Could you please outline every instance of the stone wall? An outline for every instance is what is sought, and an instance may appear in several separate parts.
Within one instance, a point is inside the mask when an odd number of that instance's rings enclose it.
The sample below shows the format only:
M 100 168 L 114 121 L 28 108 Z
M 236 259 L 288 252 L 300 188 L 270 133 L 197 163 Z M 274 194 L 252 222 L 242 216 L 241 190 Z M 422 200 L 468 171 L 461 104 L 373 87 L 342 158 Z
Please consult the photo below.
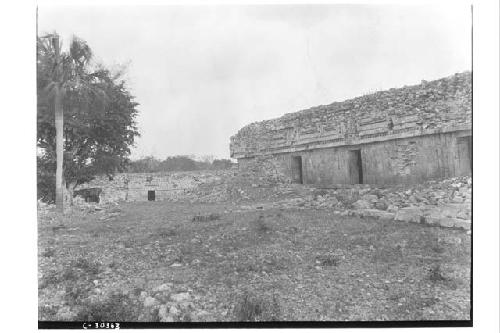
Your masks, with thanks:
M 164 200 L 175 200 L 187 198 L 191 191 L 195 191 L 203 184 L 220 182 L 232 172 L 231 170 L 215 170 L 213 171 L 203 171 L 160 173 L 124 173 L 115 175 L 111 181 L 107 176 L 98 177 L 94 180 L 76 188 L 78 189 L 98 187 L 102 189 L 102 193 L 100 197 L 100 203 L 106 203 L 124 201 L 148 201 L 148 191 L 155 191 L 155 200 L 159 201 Z
M 261 156 L 253 158 L 243 158 L 238 161 L 240 176 L 245 177 L 252 177 L 253 181 L 259 184 L 288 183 L 292 182 L 290 175 L 290 164 L 285 155 L 278 155 L 276 156 Z
M 454 132 L 377 142 L 356 146 L 346 146 L 312 150 L 303 152 L 287 153 L 251 158 L 239 159 L 240 168 L 244 169 L 251 165 L 254 173 L 260 172 L 264 176 L 279 175 L 279 179 L 285 182 L 294 182 L 293 157 L 301 156 L 302 163 L 302 183 L 320 185 L 345 184 L 380 184 L 417 183 L 430 179 L 440 179 L 470 175 L 471 169 L 469 146 L 461 144 L 465 139 L 470 138 L 470 131 L 459 131 Z M 354 148 L 360 151 L 363 178 L 361 182 L 356 176 L 350 154 Z
M 471 72 L 466 72 L 429 82 L 422 81 L 419 85 L 387 90 L 324 106 L 320 106 L 298 112 L 286 114 L 279 118 L 250 124 L 242 128 L 230 141 L 231 157 L 240 159 L 258 156 L 359 144 L 462 130 L 470 130 L 472 113 L 471 106 Z

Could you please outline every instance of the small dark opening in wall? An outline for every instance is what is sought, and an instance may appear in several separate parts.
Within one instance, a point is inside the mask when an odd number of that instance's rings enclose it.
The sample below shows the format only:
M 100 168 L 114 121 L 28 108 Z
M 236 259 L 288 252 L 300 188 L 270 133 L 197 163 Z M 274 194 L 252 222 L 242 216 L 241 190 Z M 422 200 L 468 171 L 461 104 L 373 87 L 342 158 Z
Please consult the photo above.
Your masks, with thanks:
M 390 118 L 387 125 L 389 130 L 393 130 L 394 126 L 394 124 L 392 120 L 392 118 Z
M 472 154 L 472 136 L 466 136 L 462 137 L 458 138 L 459 153 L 460 159 L 463 159 L 465 163 L 470 169 L 469 171 L 472 171 L 472 161 L 473 163 Z
M 362 165 L 361 150 L 357 149 L 358 150 L 352 150 L 350 151 L 349 162 L 349 166 L 350 180 L 351 184 L 363 184 L 363 170 Z
M 83 189 L 77 190 L 73 192 L 73 197 L 79 196 L 83 198 L 86 202 L 92 202 L 99 203 L 100 201 L 100 194 L 102 193 L 102 189 L 100 188 L 87 188 Z
M 155 201 L 155 191 L 153 190 L 149 190 L 148 193 L 148 201 Z
M 294 183 L 303 184 L 302 163 L 302 157 L 300 156 L 293 156 L 292 159 L 292 178 Z

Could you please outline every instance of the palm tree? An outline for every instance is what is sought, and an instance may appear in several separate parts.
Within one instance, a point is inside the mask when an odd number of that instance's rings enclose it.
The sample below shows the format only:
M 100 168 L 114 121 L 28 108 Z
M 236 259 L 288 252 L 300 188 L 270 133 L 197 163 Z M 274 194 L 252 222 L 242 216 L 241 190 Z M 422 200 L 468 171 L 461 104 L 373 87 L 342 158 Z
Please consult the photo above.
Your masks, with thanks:
M 47 101 L 51 101 L 54 109 L 55 120 L 56 162 L 56 208 L 58 212 L 63 213 L 64 207 L 64 187 L 63 170 L 64 148 L 64 140 L 63 136 L 64 130 L 64 99 L 68 92 L 78 90 L 84 92 L 94 89 L 91 84 L 95 75 L 89 71 L 90 62 L 92 58 L 92 51 L 86 42 L 74 36 L 70 44 L 69 52 L 61 53 L 61 45 L 58 34 L 54 33 L 37 39 L 37 63 L 39 74 L 43 71 L 44 77 L 48 78 L 40 97 Z

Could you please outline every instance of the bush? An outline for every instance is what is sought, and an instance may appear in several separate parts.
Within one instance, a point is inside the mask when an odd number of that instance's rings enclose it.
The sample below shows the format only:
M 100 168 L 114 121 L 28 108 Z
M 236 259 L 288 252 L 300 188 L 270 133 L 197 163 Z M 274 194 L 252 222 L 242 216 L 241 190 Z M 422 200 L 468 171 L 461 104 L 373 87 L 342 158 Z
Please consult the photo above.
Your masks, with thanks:
M 195 215 L 192 219 L 193 222 L 204 222 L 218 220 L 221 218 L 221 215 L 216 213 L 212 213 L 208 215 Z
M 281 316 L 281 311 L 278 299 L 275 294 L 271 299 L 258 296 L 250 292 L 246 291 L 242 296 L 233 309 L 233 318 L 237 321 L 279 321 Z
M 45 157 L 37 157 L 37 198 L 46 203 L 55 203 L 55 173 L 56 167 L 55 163 L 51 160 Z
M 119 293 L 111 294 L 107 299 L 96 301 L 88 301 L 82 304 L 81 309 L 78 313 L 75 320 L 80 321 L 135 321 L 137 318 L 137 313 L 131 299 L 126 295 Z
M 256 229 L 258 233 L 263 234 L 267 233 L 273 229 L 266 223 L 265 218 L 263 215 L 259 215 L 259 217 L 257 221 L 256 222 Z
M 342 259 L 338 256 L 333 254 L 324 254 L 326 255 L 321 255 L 316 257 L 316 262 L 320 264 L 322 266 L 337 266 L 340 264 L 341 260 Z
M 92 262 L 85 258 L 78 258 L 77 260 L 73 262 L 73 267 L 78 268 L 90 275 L 97 275 L 100 271 L 100 264 L 97 262 Z
M 42 256 L 45 257 L 49 258 L 54 256 L 55 252 L 55 249 L 53 248 L 47 248 L 42 252 Z
M 55 271 L 50 271 L 42 277 L 39 282 L 38 287 L 39 289 L 43 289 L 49 286 L 50 285 L 56 285 L 60 282 L 60 278 L 58 273 Z

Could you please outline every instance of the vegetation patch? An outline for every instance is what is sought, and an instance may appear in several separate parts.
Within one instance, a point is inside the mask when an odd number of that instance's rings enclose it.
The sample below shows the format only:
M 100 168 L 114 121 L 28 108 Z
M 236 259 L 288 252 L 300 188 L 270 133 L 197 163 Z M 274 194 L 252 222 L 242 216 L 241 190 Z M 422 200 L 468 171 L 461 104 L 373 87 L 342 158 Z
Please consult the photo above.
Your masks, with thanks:
M 192 222 L 207 222 L 211 221 L 220 220 L 221 216 L 220 214 L 215 213 L 211 213 L 207 215 L 196 215 L 192 218 Z
M 129 296 L 119 293 L 114 293 L 103 300 L 86 301 L 80 305 L 81 309 L 76 316 L 75 320 L 80 321 L 134 321 L 137 317 L 137 310 Z
M 42 252 L 42 256 L 45 257 L 49 258 L 54 256 L 55 252 L 56 252 L 54 248 L 47 248 Z
M 278 299 L 275 294 L 271 298 L 246 291 L 238 299 L 233 310 L 233 317 L 235 321 L 249 322 L 264 321 L 279 321 L 281 317 L 281 310 Z
M 266 234 L 272 231 L 272 228 L 268 222 L 266 222 L 266 220 L 265 216 L 261 214 L 258 218 L 255 223 L 255 228 L 258 234 Z
M 335 267 L 339 265 L 341 261 L 341 257 L 337 255 L 331 254 L 327 254 L 325 255 L 321 255 L 316 257 L 316 263 L 322 266 L 333 266 Z

